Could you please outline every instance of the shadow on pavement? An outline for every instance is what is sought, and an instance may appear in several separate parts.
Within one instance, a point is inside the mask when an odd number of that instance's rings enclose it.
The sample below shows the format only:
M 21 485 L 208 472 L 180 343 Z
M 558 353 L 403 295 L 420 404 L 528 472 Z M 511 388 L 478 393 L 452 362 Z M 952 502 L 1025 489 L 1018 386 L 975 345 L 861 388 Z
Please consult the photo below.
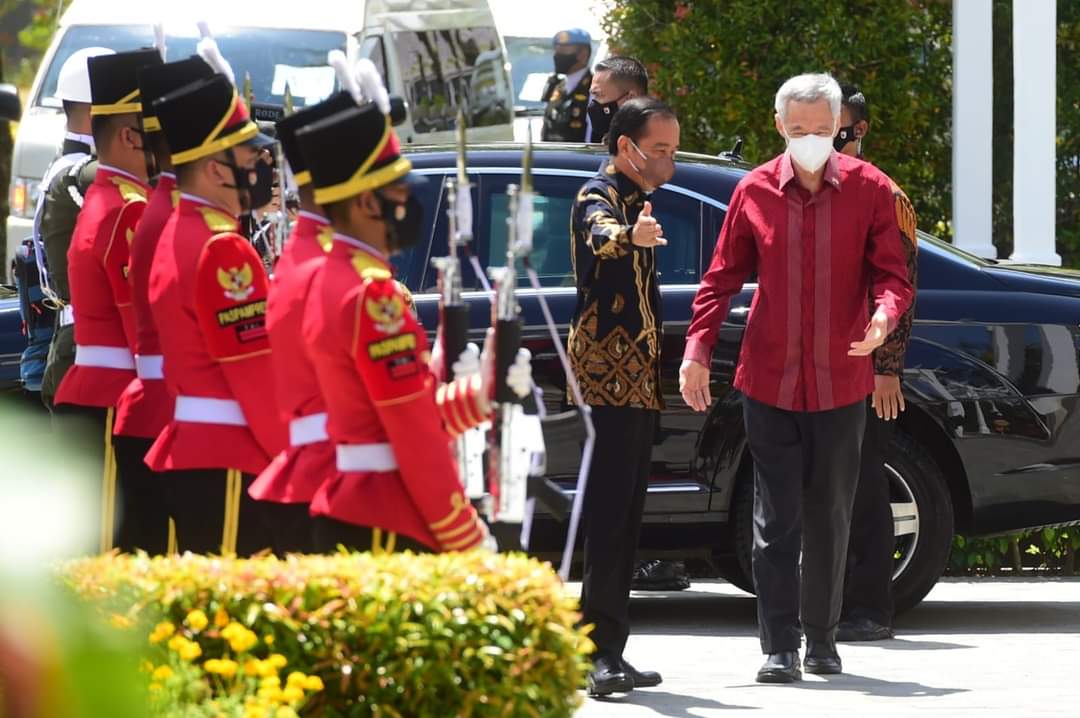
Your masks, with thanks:
M 698 714 L 689 711 L 702 709 L 749 710 L 758 710 L 760 706 L 751 706 L 728 704 L 708 698 L 689 695 L 683 695 L 650 689 L 636 691 L 616 697 L 591 698 L 592 701 L 606 705 L 633 705 L 650 709 L 659 715 L 675 717 L 696 718 Z
M 890 640 L 850 643 L 840 643 L 841 648 L 852 645 L 865 646 L 890 650 L 905 651 L 970 649 L 975 647 L 967 644 L 933 641 L 911 640 L 901 636 Z
M 937 688 L 914 682 L 895 682 L 852 674 L 843 674 L 832 676 L 821 676 L 825 681 L 804 681 L 798 684 L 800 688 L 815 690 L 845 690 L 857 692 L 870 696 L 910 698 L 925 697 L 938 697 L 967 692 L 969 689 L 953 688 Z
M 1033 633 L 1080 633 L 1080 604 L 1073 602 L 1019 601 L 927 601 L 901 616 L 896 621 L 897 634 L 901 636 L 925 634 L 998 634 Z

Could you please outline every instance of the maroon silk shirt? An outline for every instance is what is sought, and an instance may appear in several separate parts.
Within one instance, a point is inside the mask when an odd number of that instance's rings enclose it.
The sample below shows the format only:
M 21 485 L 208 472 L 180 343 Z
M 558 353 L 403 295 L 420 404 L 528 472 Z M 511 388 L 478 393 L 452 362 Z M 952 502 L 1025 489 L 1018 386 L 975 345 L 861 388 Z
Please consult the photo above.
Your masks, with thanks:
M 889 317 L 890 331 L 913 299 L 889 179 L 871 164 L 833 152 L 827 164 L 821 189 L 812 195 L 798 184 L 787 152 L 744 176 L 733 195 L 713 257 L 695 299 L 684 357 L 708 366 L 719 330 L 728 313 L 730 300 L 753 271 L 758 272 L 758 287 L 752 303 L 735 378 L 735 387 L 759 402 L 790 411 L 826 411 L 862 401 L 873 391 L 872 357 L 848 357 L 851 342 L 863 339 L 869 318 L 866 298 L 869 292 Z

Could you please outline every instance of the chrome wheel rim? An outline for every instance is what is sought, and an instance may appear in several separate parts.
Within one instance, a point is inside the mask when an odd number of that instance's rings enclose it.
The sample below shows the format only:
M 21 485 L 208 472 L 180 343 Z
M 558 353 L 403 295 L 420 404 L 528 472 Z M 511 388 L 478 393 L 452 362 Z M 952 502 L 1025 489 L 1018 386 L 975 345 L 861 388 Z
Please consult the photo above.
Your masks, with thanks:
M 908 568 L 918 547 L 920 536 L 920 511 L 913 492 L 909 483 L 897 469 L 888 463 L 883 467 L 890 486 L 890 500 L 893 519 L 895 540 L 893 580 L 899 578 Z

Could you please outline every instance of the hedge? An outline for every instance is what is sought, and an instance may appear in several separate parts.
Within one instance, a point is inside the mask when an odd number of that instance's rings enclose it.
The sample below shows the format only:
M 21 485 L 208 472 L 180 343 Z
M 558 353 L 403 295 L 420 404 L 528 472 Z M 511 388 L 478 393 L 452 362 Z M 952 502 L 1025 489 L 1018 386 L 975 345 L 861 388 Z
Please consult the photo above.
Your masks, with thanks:
M 1080 550 L 1080 526 L 1044 528 L 1018 534 L 984 538 L 970 538 L 958 535 L 954 537 L 952 550 L 948 564 L 947 573 L 954 576 L 971 575 L 1016 575 L 1026 573 L 1076 575 L 1077 564 L 1076 557 Z
M 287 718 L 294 715 L 423 717 L 430 716 L 571 716 L 579 704 L 593 644 L 578 623 L 577 604 L 547 564 L 519 555 L 470 553 L 424 556 L 406 554 L 269 557 L 244 560 L 200 556 L 162 557 L 111 555 L 79 560 L 63 566 L 62 575 L 77 594 L 99 608 L 117 628 L 147 634 L 144 670 L 153 715 L 173 718 L 203 716 Z

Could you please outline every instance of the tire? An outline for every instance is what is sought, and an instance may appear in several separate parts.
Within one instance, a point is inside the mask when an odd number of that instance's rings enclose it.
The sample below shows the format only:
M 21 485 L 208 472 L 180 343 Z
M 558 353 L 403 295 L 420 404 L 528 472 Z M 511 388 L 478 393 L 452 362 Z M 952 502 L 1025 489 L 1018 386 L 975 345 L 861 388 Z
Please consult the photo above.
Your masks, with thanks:
M 891 499 L 899 518 L 908 520 L 900 525 L 903 530 L 915 527 L 917 532 L 898 535 L 893 584 L 895 611 L 899 614 L 917 605 L 935 585 L 943 573 L 950 553 L 954 527 L 954 518 L 951 498 L 944 475 L 928 451 L 907 434 L 897 429 L 888 452 L 886 468 L 891 487 Z M 751 554 L 753 543 L 753 472 L 746 472 L 739 479 L 731 505 L 731 537 L 734 554 L 730 560 L 718 563 L 721 575 L 739 588 L 753 593 Z M 897 510 L 914 503 L 915 512 Z

